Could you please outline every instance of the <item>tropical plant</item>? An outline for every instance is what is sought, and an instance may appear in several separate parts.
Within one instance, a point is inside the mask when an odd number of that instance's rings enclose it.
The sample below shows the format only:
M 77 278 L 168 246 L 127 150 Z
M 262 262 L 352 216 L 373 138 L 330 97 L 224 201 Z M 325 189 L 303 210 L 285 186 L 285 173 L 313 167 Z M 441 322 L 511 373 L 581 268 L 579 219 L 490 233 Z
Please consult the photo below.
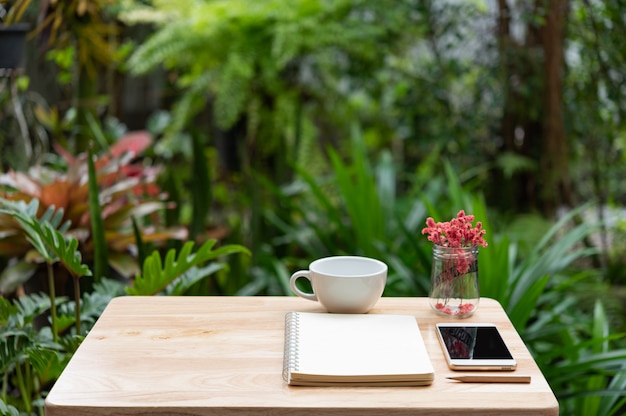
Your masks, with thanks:
M 333 149 L 329 150 L 329 165 L 318 165 L 314 172 L 303 166 L 295 166 L 297 176 L 293 183 L 280 188 L 268 181 L 264 182 L 265 186 L 276 194 L 281 208 L 281 215 L 268 207 L 263 214 L 281 233 L 269 242 L 284 260 L 282 265 L 274 263 L 271 274 L 283 276 L 278 287 L 267 282 L 269 287 L 286 288 L 285 294 L 290 292 L 283 277 L 288 274 L 284 267 L 302 268 L 315 258 L 341 254 L 360 255 L 384 259 L 391 266 L 384 295 L 425 295 L 428 291 L 428 273 L 422 260 L 427 256 L 425 247 L 420 247 L 417 243 L 426 212 L 422 204 L 410 197 L 399 197 L 396 185 L 397 169 L 389 152 L 383 152 L 375 165 L 371 163 L 360 131 L 355 127 L 352 134 L 350 157 L 345 160 Z M 259 287 L 259 281 L 255 280 L 250 284 Z
M 291 293 L 288 285 L 289 269 L 296 270 L 316 258 L 334 254 L 357 254 L 374 256 L 389 263 L 389 282 L 384 295 L 406 296 L 427 295 L 431 257 L 429 247 L 420 232 L 426 217 L 446 218 L 463 208 L 481 220 L 489 238 L 489 246 L 483 249 L 479 257 L 480 296 L 493 297 L 501 303 L 552 386 L 565 414 L 616 414 L 623 406 L 626 350 L 620 333 L 612 333 L 601 304 L 611 299 L 606 292 L 597 296 L 598 302 L 595 308 L 577 308 L 569 314 L 570 308 L 594 302 L 584 289 L 578 296 L 571 293 L 574 285 L 595 284 L 589 273 L 579 273 L 574 265 L 589 259 L 598 249 L 584 245 L 585 238 L 600 228 L 598 222 L 576 223 L 575 218 L 590 207 L 585 205 L 564 215 L 560 220 L 548 226 L 537 220 L 537 226 L 522 225 L 526 231 L 537 228 L 539 233 L 525 236 L 515 233 L 516 224 L 497 217 L 488 209 L 484 199 L 449 163 L 444 163 L 445 178 L 426 179 L 415 176 L 416 189 L 399 196 L 390 185 L 398 181 L 382 179 L 395 172 L 383 163 L 371 167 L 357 135 L 353 138 L 351 158 L 344 161 L 335 156 L 328 175 L 315 178 L 304 169 L 298 168 L 299 177 L 294 183 L 281 189 L 268 184 L 277 193 L 289 216 L 278 217 L 269 209 L 265 214 L 284 234 L 271 241 L 277 252 L 290 253 L 279 263 L 267 259 L 267 272 L 255 274 L 247 289 L 283 290 L 283 294 Z M 429 176 L 430 168 L 424 165 L 421 170 Z M 576 381 L 563 369 L 571 369 Z M 409 198 L 414 192 L 422 197 Z M 267 276 L 274 276 L 274 282 L 268 281 Z M 370 227 L 363 231 L 355 227 Z
M 59 375 L 61 366 L 60 345 L 53 341 L 50 328 L 45 331 L 38 331 L 35 325 L 35 319 L 50 309 L 50 297 L 34 294 L 13 303 L 1 296 L 0 300 L 0 320 L 2 324 L 0 331 L 0 370 L 3 375 L 1 397 L 3 402 L 22 409 L 30 416 L 35 407 L 34 402 L 41 399 L 41 387 Z M 20 392 L 18 396 L 14 396 L 13 388 Z
M 386 7 L 372 0 L 343 0 L 334 2 L 270 0 L 251 2 L 237 0 L 228 2 L 183 0 L 182 2 L 156 1 L 149 4 L 137 3 L 120 15 L 131 25 L 138 17 L 153 16 L 150 20 L 158 29 L 132 53 L 127 66 L 132 73 L 143 75 L 163 66 L 170 74 L 181 97 L 173 104 L 171 121 L 162 142 L 174 142 L 167 148 L 191 148 L 190 137 L 214 148 L 217 153 L 216 164 L 226 187 L 237 195 L 228 200 L 242 203 L 230 209 L 225 206 L 223 216 L 233 218 L 232 211 L 246 211 L 233 228 L 242 230 L 241 237 L 252 249 L 255 264 L 267 238 L 272 238 L 276 229 L 267 226 L 258 207 L 267 205 L 278 211 L 283 207 L 258 183 L 261 174 L 279 186 L 292 181 L 294 161 L 315 164 L 328 146 L 338 146 L 340 137 L 349 133 L 351 119 L 361 117 L 356 113 L 373 104 L 380 93 L 375 74 L 389 63 L 385 57 L 407 46 L 420 29 L 414 29 L 414 9 L 409 2 L 398 2 L 395 7 Z M 392 136 L 380 136 L 381 143 Z M 207 183 L 204 189 L 216 184 Z
M 33 293 L 11 301 L 4 297 L 0 297 L 0 362 L 0 411 L 3 403 L 9 408 L 19 409 L 22 414 L 41 414 L 46 393 L 61 373 L 80 344 L 85 335 L 89 331 L 112 297 L 124 295 L 124 285 L 118 281 L 104 278 L 100 283 L 94 284 L 92 292 L 83 294 L 79 304 L 65 297 L 52 298 L 48 295 Z M 51 310 L 53 299 L 58 309 L 56 318 L 58 334 L 55 339 L 52 329 Z M 79 314 L 82 324 L 80 333 L 76 332 L 75 318 Z
M 85 261 L 93 263 L 99 235 L 105 239 L 109 266 L 122 278 L 131 278 L 140 271 L 134 248 L 138 239 L 136 231 L 140 231 L 142 244 L 162 244 L 171 239 L 184 239 L 187 235 L 183 227 L 164 228 L 158 213 L 170 206 L 156 183 L 161 168 L 157 166 L 145 166 L 137 158 L 151 143 L 150 136 L 144 132 L 136 132 L 123 137 L 95 159 L 93 173 L 89 175 L 89 159 L 87 153 L 75 158 L 57 146 L 66 166 L 65 170 L 40 165 L 32 167 L 27 173 L 11 171 L 0 176 L 0 182 L 4 186 L 0 193 L 3 198 L 15 201 L 40 200 L 39 215 L 52 206 L 63 213 L 63 221 L 70 223 L 67 233 L 76 238 Z M 0 257 L 15 260 L 5 268 L 0 286 L 2 293 L 8 293 L 27 280 L 38 269 L 37 256 L 28 256 L 31 248 L 21 229 L 10 216 L 0 214 L 0 228 L 3 232 L 0 241 Z M 103 274 L 103 269 L 99 269 L 94 279 L 99 280 Z M 100 217 L 100 210 L 102 214 L 102 225 L 92 222 Z M 133 227 L 133 219 L 139 222 Z M 90 179 L 95 181 L 90 187 Z
M 72 84 L 62 92 L 68 95 L 62 99 L 72 103 L 71 111 L 75 111 L 77 128 L 65 145 L 73 154 L 86 151 L 91 138 L 88 133 L 89 119 L 96 117 L 97 111 L 107 103 L 107 98 L 99 95 L 99 81 L 110 76 L 119 59 L 117 39 L 120 29 L 115 20 L 115 3 L 108 0 L 70 0 L 61 2 L 52 0 L 12 0 L 10 9 L 6 17 L 7 22 L 26 21 L 34 23 L 30 36 L 38 41 L 39 53 L 42 57 L 51 51 L 50 60 L 59 65 L 61 54 L 67 59 L 59 67 L 59 73 L 67 73 L 67 67 L 72 66 L 73 77 L 64 79 Z
M 63 233 L 67 228 L 68 223 L 61 224 L 63 213 L 50 208 L 39 218 L 37 214 L 39 201 L 34 199 L 28 205 L 23 201 L 13 202 L 0 198 L 0 213 L 15 219 L 26 235 L 26 239 L 45 261 L 48 267 L 48 283 L 50 294 L 46 297 L 36 294 L 16 300 L 12 305 L 5 297 L 0 298 L 0 322 L 4 322 L 0 334 L 0 369 L 4 375 L 2 386 L 2 398 L 6 403 L 8 386 L 16 386 L 24 408 L 29 415 L 33 409 L 32 402 L 41 399 L 42 386 L 59 375 L 63 367 L 59 354 L 64 348 L 59 339 L 60 323 L 57 314 L 57 300 L 55 292 L 55 281 L 52 264 L 58 262 L 73 276 L 75 287 L 75 336 L 81 336 L 80 296 L 79 281 L 80 277 L 91 274 L 89 268 L 82 264 L 81 256 L 77 249 L 78 243 L 75 238 L 66 239 Z M 34 322 L 36 317 L 50 310 L 51 326 L 42 331 L 37 330 Z M 65 346 L 76 345 L 76 342 L 68 342 Z
M 159 252 L 155 251 L 144 262 L 142 275 L 138 275 L 131 286 L 126 289 L 129 295 L 155 295 L 161 293 L 174 296 L 185 294 L 193 285 L 224 268 L 226 265 L 222 263 L 211 263 L 202 269 L 198 267 L 211 260 L 230 254 L 240 253 L 251 254 L 245 247 L 237 245 L 227 245 L 213 250 L 217 240 L 209 240 L 199 247 L 196 252 L 192 253 L 194 242 L 186 242 L 178 253 L 173 249 L 169 250 L 163 261 Z
M 54 263 L 60 262 L 73 278 L 75 299 L 78 304 L 80 298 L 80 290 L 79 279 L 84 276 L 91 275 L 91 270 L 86 266 L 82 264 L 81 254 L 77 251 L 78 241 L 74 238 L 67 241 L 63 233 L 68 229 L 70 223 L 60 224 L 63 214 L 62 210 L 55 211 L 54 207 L 49 207 L 39 220 L 37 216 L 39 201 L 35 198 L 27 205 L 22 201 L 15 203 L 0 199 L 0 212 L 10 216 L 15 219 L 26 235 L 26 239 L 41 256 L 46 263 L 48 275 L 48 284 L 51 302 L 52 334 L 56 342 L 58 332 L 56 325 L 55 285 L 54 272 L 52 267 Z M 80 310 L 77 306 L 76 331 L 80 334 Z
M 626 154 L 623 150 L 626 127 L 626 92 L 617 86 L 622 82 L 614 69 L 622 67 L 624 52 L 623 42 L 617 34 L 626 27 L 622 15 L 621 1 L 613 0 L 596 3 L 587 0 L 573 3 L 568 26 L 569 42 L 576 51 L 571 57 L 564 80 L 565 90 L 564 102 L 569 129 L 571 147 L 572 179 L 582 200 L 593 198 L 598 201 L 594 213 L 604 220 L 598 240 L 602 248 L 599 263 L 605 265 L 607 279 L 624 284 L 624 262 L 626 245 L 615 240 L 623 235 L 619 230 L 626 193 L 624 182 Z
M 186 93 L 176 107 L 172 129 L 179 130 L 203 108 L 208 93 L 214 94 L 217 125 L 225 129 L 233 126 L 244 113 L 250 118 L 250 129 L 263 128 L 260 111 L 269 111 L 268 115 L 287 119 L 267 120 L 275 126 L 265 132 L 274 145 L 283 129 L 278 128 L 278 123 L 292 118 L 287 112 L 296 109 L 299 99 L 313 100 L 320 95 L 319 87 L 327 88 L 329 93 L 338 86 L 325 84 L 333 81 L 329 76 L 333 70 L 361 65 L 375 67 L 383 64 L 379 54 L 373 51 L 387 40 L 404 37 L 404 31 L 392 24 L 401 17 L 408 18 L 405 13 L 411 6 L 400 4 L 393 8 L 382 7 L 375 2 L 345 0 L 327 3 L 309 0 L 287 2 L 280 0 L 262 0 L 252 5 L 245 1 L 238 0 L 229 2 L 184 0 L 183 2 L 155 1 L 149 6 L 142 4 L 131 4 L 120 16 L 131 25 L 150 16 L 149 21 L 157 25 L 157 30 L 131 57 L 128 67 L 133 72 L 144 73 L 162 65 L 168 69 L 180 72 L 179 85 Z M 388 25 L 385 31 L 371 25 L 371 18 L 379 15 L 382 24 Z M 300 72 L 307 70 L 313 71 L 309 76 Z M 256 136 L 256 130 L 247 133 Z
M 26 233 L 28 241 L 47 263 L 60 262 L 75 278 L 76 288 L 73 302 L 56 295 L 53 274 L 49 275 L 49 296 L 33 293 L 19 297 L 11 302 L 8 298 L 0 297 L 0 372 L 3 376 L 0 382 L 0 410 L 9 414 L 24 412 L 29 415 L 37 410 L 41 413 L 45 393 L 61 373 L 87 332 L 92 326 L 112 297 L 126 294 L 149 295 L 160 293 L 172 295 L 185 295 L 195 285 L 210 275 L 221 272 L 225 275 L 225 265 L 218 261 L 225 256 L 236 253 L 249 253 L 243 246 L 226 245 L 213 250 L 216 240 L 208 241 L 192 254 L 194 243 L 186 243 L 178 255 L 175 250 L 170 250 L 162 264 L 159 252 L 155 250 L 145 261 L 143 275 L 137 276 L 135 284 L 129 288 L 121 281 L 104 278 L 83 294 L 77 289 L 80 276 L 91 274 L 89 269 L 82 262 L 76 238 L 71 237 L 67 240 L 63 233 L 67 233 L 69 222 L 62 222 L 63 213 L 50 207 L 41 217 L 37 216 L 39 201 L 34 198 L 28 205 L 23 201 L 16 202 L 0 199 L 0 212 L 17 221 L 17 225 Z
M 564 415 L 585 415 L 592 414 L 613 415 L 622 414 L 626 403 L 626 368 L 624 364 L 626 357 L 626 346 L 621 342 L 626 334 L 612 332 L 602 300 L 597 299 L 588 311 L 580 307 L 588 302 L 573 291 L 571 285 L 581 285 L 583 281 L 591 277 L 582 273 L 578 276 L 560 277 L 556 285 L 541 296 L 533 313 L 533 319 L 522 333 L 523 338 L 533 353 L 534 357 L 558 398 L 560 406 L 560 413 Z M 589 296 L 587 291 L 582 297 Z
M 466 188 L 452 168 L 448 166 L 446 179 L 447 189 L 428 203 L 430 213 L 441 212 L 434 207 L 442 207 L 449 212 L 458 207 L 462 207 L 480 218 L 490 238 L 489 245 L 480 255 L 479 270 L 481 296 L 493 297 L 501 303 L 552 387 L 559 401 L 561 414 L 618 414 L 623 411 L 626 350 L 621 333 L 613 333 L 605 314 L 603 304 L 612 300 L 608 291 L 596 292 L 591 300 L 589 289 L 573 290 L 576 286 L 591 287 L 598 284 L 592 273 L 580 271 L 576 265 L 596 255 L 598 248 L 585 246 L 585 239 L 601 228 L 599 221 L 576 222 L 576 218 L 588 210 L 592 202 L 570 211 L 548 227 L 537 217 L 533 227 L 523 216 L 518 219 L 526 231 L 525 237 L 513 232 L 517 228 L 514 223 L 494 222 L 483 199 L 471 188 Z M 528 234 L 531 229 L 538 229 L 538 233 Z M 531 243 L 525 245 L 523 237 Z

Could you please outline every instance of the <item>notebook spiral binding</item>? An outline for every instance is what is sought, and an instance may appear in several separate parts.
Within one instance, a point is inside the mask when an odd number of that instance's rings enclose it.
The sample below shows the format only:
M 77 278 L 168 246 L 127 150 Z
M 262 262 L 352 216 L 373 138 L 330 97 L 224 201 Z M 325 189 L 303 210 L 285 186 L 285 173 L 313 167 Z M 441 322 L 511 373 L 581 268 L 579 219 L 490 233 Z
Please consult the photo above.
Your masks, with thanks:
M 291 371 L 299 371 L 299 362 L 298 343 L 300 323 L 299 322 L 299 314 L 296 312 L 288 312 L 285 316 L 285 338 L 284 345 L 283 368 L 283 378 L 288 384 L 290 380 Z

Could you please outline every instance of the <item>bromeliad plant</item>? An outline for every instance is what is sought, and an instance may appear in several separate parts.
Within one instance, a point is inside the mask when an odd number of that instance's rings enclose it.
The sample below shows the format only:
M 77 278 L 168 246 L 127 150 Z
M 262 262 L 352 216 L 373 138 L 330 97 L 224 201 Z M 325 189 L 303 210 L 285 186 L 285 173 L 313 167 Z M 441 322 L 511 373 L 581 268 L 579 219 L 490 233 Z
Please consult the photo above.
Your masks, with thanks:
M 482 229 L 482 223 L 478 221 L 474 227 L 473 222 L 475 217 L 471 215 L 466 215 L 464 210 L 460 210 L 456 217 L 448 222 L 435 222 L 431 216 L 426 219 L 426 227 L 422 230 L 422 234 L 428 234 L 428 240 L 434 243 L 431 276 L 430 303 L 434 310 L 443 315 L 462 318 L 467 317 L 474 313 L 479 302 L 478 271 L 477 255 L 479 246 L 486 247 L 487 243 L 484 238 L 486 230 Z
M 167 228 L 162 225 L 159 213 L 171 206 L 166 201 L 166 194 L 161 192 L 156 182 L 161 166 L 145 166 L 137 157 L 153 142 L 147 132 L 138 132 L 124 136 L 105 151 L 93 159 L 93 175 L 89 175 L 89 159 L 86 153 L 75 158 L 58 146 L 57 151 L 63 158 L 65 170 L 43 166 L 34 166 L 27 172 L 10 172 L 0 176 L 0 197 L 8 200 L 29 202 L 35 199 L 39 200 L 38 217 L 52 206 L 62 212 L 62 221 L 70 224 L 66 231 L 67 235 L 75 238 L 85 261 L 92 264 L 96 259 L 97 236 L 102 234 L 104 249 L 109 267 L 123 278 L 130 278 L 140 273 L 137 246 L 140 242 L 144 244 L 161 244 L 168 240 L 187 238 L 187 231 L 182 227 Z M 34 252 L 23 231 L 10 215 L 0 213 L 0 257 L 8 259 L 6 269 L 0 277 L 0 292 L 10 293 L 23 284 L 39 269 L 42 262 L 41 256 Z M 94 280 L 98 282 L 104 273 L 102 269 L 94 270 Z M 90 197 L 90 178 L 94 181 Z M 101 216 L 101 223 L 91 221 Z

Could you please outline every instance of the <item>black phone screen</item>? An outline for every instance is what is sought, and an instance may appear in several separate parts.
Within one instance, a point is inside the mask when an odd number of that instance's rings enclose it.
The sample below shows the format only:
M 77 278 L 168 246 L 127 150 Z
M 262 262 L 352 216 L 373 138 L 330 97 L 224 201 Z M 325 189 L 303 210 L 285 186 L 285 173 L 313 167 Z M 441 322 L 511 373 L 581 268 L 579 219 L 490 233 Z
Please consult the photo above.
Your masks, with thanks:
M 469 359 L 492 360 L 512 359 L 512 355 L 509 351 L 495 326 L 442 326 L 438 328 L 451 359 Z

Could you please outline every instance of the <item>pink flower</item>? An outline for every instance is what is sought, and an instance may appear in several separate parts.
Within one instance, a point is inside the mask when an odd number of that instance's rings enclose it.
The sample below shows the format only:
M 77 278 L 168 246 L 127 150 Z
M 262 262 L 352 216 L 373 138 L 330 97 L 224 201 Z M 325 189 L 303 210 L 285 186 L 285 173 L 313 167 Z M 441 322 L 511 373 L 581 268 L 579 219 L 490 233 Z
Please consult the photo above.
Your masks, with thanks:
M 435 222 L 432 217 L 428 217 L 426 221 L 426 227 L 422 230 L 422 234 L 427 234 L 429 241 L 441 246 L 455 248 L 478 246 L 487 247 L 487 243 L 484 238 L 486 232 L 482 227 L 482 223 L 478 221 L 474 227 L 472 223 L 475 219 L 474 215 L 466 215 L 464 210 L 460 210 L 456 216 L 448 222 Z

